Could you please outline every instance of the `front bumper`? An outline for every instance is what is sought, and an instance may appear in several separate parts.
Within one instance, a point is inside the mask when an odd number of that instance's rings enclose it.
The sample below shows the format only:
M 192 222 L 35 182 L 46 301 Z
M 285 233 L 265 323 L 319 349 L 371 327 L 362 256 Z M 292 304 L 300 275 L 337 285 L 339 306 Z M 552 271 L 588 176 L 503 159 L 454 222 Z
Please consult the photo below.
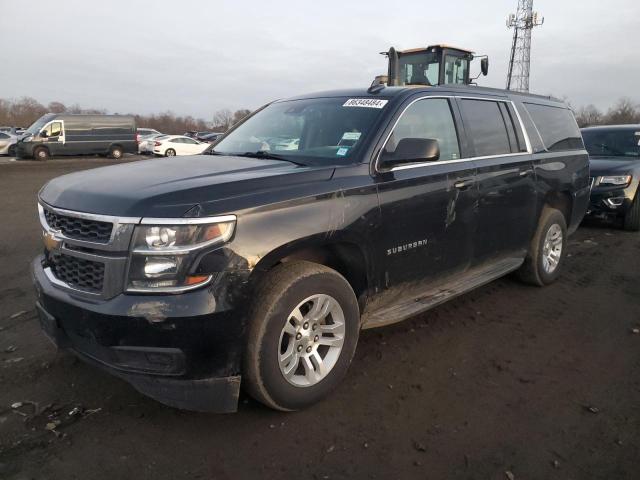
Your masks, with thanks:
M 16 143 L 16 156 L 19 158 L 33 158 L 33 150 L 34 146 L 32 142 L 24 142 L 20 141 Z
M 624 216 L 633 203 L 635 191 L 631 186 L 624 188 L 608 187 L 594 188 L 591 193 L 588 214 L 595 216 Z
M 37 257 L 32 264 L 32 275 L 37 294 L 37 307 L 43 332 L 60 348 L 68 349 L 84 360 L 126 380 L 139 391 L 169 406 L 190 410 L 222 413 L 236 411 L 240 385 L 240 364 L 242 341 L 242 323 L 233 310 L 220 310 L 220 302 L 216 302 L 213 286 L 178 295 L 133 295 L 121 294 L 108 300 L 90 300 L 53 284 L 47 277 L 42 266 L 42 257 Z

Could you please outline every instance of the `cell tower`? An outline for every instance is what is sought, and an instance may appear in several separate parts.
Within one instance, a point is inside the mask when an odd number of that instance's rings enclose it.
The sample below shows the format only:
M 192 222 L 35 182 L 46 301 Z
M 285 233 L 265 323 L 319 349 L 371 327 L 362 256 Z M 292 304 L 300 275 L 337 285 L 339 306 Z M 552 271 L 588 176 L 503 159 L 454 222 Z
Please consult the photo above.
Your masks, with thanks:
M 538 13 L 532 11 L 533 7 L 533 0 L 518 0 L 517 10 L 516 14 L 510 14 L 507 20 L 507 27 L 515 29 L 514 30 L 506 87 L 507 89 L 525 92 L 529 92 L 530 55 L 531 47 L 531 35 L 533 27 L 544 24 L 544 17 L 538 17 Z

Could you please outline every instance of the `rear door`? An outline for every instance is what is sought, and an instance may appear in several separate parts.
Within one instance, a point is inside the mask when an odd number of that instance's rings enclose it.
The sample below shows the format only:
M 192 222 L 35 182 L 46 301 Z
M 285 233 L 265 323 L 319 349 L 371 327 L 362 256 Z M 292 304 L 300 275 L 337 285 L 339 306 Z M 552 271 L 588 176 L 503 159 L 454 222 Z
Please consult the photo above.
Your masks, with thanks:
M 405 285 L 409 288 L 420 288 L 441 275 L 464 271 L 468 268 L 472 256 L 473 236 L 476 222 L 474 208 L 477 198 L 475 179 L 475 162 L 463 158 L 456 122 L 459 121 L 453 98 L 425 97 L 412 102 L 400 116 L 382 150 L 393 152 L 399 141 L 405 138 L 427 138 L 439 140 L 440 156 L 438 161 L 403 165 L 387 170 L 377 170 L 377 178 L 382 220 L 380 238 L 376 239 L 382 254 L 384 276 L 382 280 L 387 287 L 396 287 Z
M 479 193 L 477 233 L 474 242 L 474 266 L 494 258 L 513 254 L 520 255 L 527 249 L 535 224 L 536 202 L 536 189 L 532 158 L 524 132 L 514 108 L 510 101 L 499 99 L 459 98 L 458 100 L 468 140 L 473 151 L 477 168 L 477 178 Z

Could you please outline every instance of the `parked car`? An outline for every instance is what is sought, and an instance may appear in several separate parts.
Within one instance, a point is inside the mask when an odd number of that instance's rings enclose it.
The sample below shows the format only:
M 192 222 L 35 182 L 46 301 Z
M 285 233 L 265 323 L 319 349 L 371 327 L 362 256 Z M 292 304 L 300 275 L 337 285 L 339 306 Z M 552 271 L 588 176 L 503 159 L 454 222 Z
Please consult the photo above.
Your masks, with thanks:
M 16 152 L 16 145 L 18 138 L 17 136 L 6 132 L 0 132 L 0 155 L 4 155 L 15 156 Z
M 25 131 L 25 129 L 21 127 L 0 127 L 0 132 L 4 133 L 8 133 L 13 135 L 16 136 L 21 136 Z
M 204 142 L 200 142 L 192 138 L 178 135 L 166 135 L 166 136 L 155 138 L 153 152 L 155 155 L 171 157 L 178 155 L 193 155 L 202 153 L 205 149 L 209 147 L 209 144 Z
M 138 147 L 136 140 L 136 127 L 134 117 L 117 115 L 56 114 L 50 113 L 43 116 L 31 125 L 17 143 L 17 153 L 19 158 L 28 158 L 32 157 L 38 160 L 46 160 L 52 156 L 73 155 L 87 155 L 91 154 L 108 155 L 112 158 L 119 159 L 126 153 L 137 153 Z
M 157 130 L 149 128 L 137 128 L 137 140 L 140 144 L 140 142 L 149 138 L 152 136 L 163 135 L 162 133 L 157 131 Z
M 222 137 L 223 133 L 208 133 L 197 138 L 201 141 L 209 143 L 213 143 L 216 141 L 221 137 Z
M 189 131 L 184 134 L 184 136 L 191 138 L 197 139 L 199 140 L 206 135 L 208 135 L 216 132 L 204 131 Z
M 32 263 L 41 326 L 56 344 L 128 381 L 140 391 L 170 406 L 207 411 L 235 411 L 241 382 L 252 396 L 272 408 L 288 411 L 302 409 L 322 399 L 341 382 L 353 357 L 361 328 L 373 328 L 401 321 L 513 271 L 529 283 L 540 286 L 552 283 L 561 272 L 568 249 L 567 237 L 578 227 L 586 211 L 590 193 L 588 157 L 573 115 L 563 102 L 551 98 L 478 87 L 446 86 L 361 89 L 329 92 L 273 102 L 230 131 L 206 155 L 132 163 L 72 173 L 50 181 L 40 192 L 38 200 L 46 250 Z M 272 148 L 266 138 L 299 139 L 297 150 Z
M 640 180 L 640 124 L 638 125 L 614 125 L 583 128 L 581 132 L 589 155 L 592 180 L 591 200 L 589 210 L 590 215 L 622 220 L 624 229 L 631 231 L 640 231 L 640 197 L 638 193 Z
M 162 139 L 168 135 L 158 133 L 156 134 L 147 135 L 141 139 L 138 143 L 138 152 L 141 154 L 152 154 L 155 147 L 156 139 Z

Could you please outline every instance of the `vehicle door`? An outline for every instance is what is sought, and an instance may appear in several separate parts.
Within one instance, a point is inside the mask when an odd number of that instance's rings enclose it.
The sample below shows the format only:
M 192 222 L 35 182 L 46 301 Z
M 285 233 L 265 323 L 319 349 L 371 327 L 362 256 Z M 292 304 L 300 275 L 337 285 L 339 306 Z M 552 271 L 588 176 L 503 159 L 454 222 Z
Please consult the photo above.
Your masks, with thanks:
M 418 287 L 431 281 L 438 277 L 466 270 L 471 262 L 476 219 L 474 208 L 477 198 L 475 182 L 475 163 L 466 157 L 458 133 L 459 115 L 453 98 L 435 97 L 423 97 L 411 102 L 400 116 L 386 140 L 376 163 L 376 171 L 382 223 L 381 236 L 377 241 L 381 252 L 381 261 L 384 273 L 383 281 L 388 288 L 411 284 Z M 438 140 L 439 156 L 435 161 L 412 163 L 386 168 L 381 160 L 387 153 L 394 152 L 402 140 L 416 138 Z
M 0 131 L 0 153 L 4 153 L 8 152 L 8 149 L 11 143 L 11 141 L 12 137 L 9 135 Z
M 201 153 L 201 152 L 204 148 L 204 146 L 197 141 L 193 139 L 189 138 L 185 138 L 181 140 L 183 140 L 185 152 L 187 154 L 196 154 Z
M 535 226 L 536 198 L 536 185 L 532 157 L 524 131 L 514 107 L 510 101 L 501 99 L 467 98 L 458 98 L 465 130 L 476 160 L 479 195 L 477 233 L 475 238 L 474 265 L 480 264 L 500 256 L 521 255 L 526 251 Z
M 185 147 L 184 140 L 186 139 L 179 137 L 167 140 L 167 146 L 165 150 L 170 149 L 174 149 L 177 155 L 183 155 L 188 154 Z
M 63 122 L 58 120 L 49 123 L 42 129 L 40 134 L 43 144 L 47 146 L 51 156 L 66 154 L 64 129 Z

